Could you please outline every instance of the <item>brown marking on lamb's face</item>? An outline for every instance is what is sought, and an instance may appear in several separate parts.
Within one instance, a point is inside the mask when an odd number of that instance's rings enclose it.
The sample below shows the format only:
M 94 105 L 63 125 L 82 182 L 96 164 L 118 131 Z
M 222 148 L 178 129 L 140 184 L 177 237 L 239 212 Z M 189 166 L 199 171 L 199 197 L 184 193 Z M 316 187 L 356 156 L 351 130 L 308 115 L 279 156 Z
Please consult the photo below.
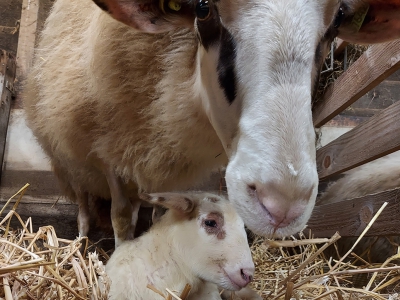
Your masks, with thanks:
M 222 214 L 218 212 L 214 212 L 210 213 L 201 219 L 201 225 L 209 235 L 215 235 L 219 240 L 223 240 L 226 236 L 226 232 L 223 228 L 224 222 L 224 218 Z

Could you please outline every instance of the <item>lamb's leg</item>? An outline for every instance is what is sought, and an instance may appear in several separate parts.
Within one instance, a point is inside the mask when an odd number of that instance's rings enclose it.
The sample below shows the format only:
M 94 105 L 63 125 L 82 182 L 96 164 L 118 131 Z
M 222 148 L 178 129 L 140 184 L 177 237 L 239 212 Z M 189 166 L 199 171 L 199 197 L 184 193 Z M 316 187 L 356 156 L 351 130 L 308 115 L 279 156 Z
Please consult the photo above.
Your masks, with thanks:
M 78 216 L 78 223 L 79 235 L 82 236 L 88 236 L 89 229 L 90 223 L 90 217 L 88 199 L 89 195 L 87 193 L 83 193 L 79 195 L 77 195 L 78 201 L 78 209 L 79 207 Z
M 208 282 L 204 282 L 202 286 L 198 288 L 198 290 L 194 292 L 189 294 L 188 300 L 221 300 L 220 293 L 219 295 L 219 290 L 216 284 Z
M 123 192 L 122 183 L 120 179 L 115 175 L 113 171 L 108 168 L 106 175 L 107 180 L 110 190 L 112 202 L 111 203 L 111 216 L 112 224 L 114 232 L 115 240 L 115 247 L 117 247 L 125 240 L 129 239 L 133 239 L 140 206 L 140 201 L 134 201 L 132 205 L 129 199 Z
M 236 300 L 262 300 L 262 298 L 259 294 L 249 287 L 244 287 L 246 288 L 243 288 L 239 291 L 233 292 L 225 290 L 222 294 L 222 299 L 231 300 L 231 299 Z

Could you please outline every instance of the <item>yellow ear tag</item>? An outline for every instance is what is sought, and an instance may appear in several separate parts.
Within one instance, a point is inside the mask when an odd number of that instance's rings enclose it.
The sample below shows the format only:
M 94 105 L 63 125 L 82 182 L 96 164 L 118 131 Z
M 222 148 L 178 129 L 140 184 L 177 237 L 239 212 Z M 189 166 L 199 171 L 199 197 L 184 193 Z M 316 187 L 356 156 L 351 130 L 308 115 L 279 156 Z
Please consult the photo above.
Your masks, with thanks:
M 356 32 L 360 31 L 361 28 L 364 22 L 370 7 L 369 4 L 365 3 L 355 14 L 353 18 L 351 23 L 352 25 L 356 31 Z
M 181 3 L 178 1 L 177 1 L 172 0 L 168 2 L 168 6 L 171 10 L 175 11 L 179 11 L 181 8 Z

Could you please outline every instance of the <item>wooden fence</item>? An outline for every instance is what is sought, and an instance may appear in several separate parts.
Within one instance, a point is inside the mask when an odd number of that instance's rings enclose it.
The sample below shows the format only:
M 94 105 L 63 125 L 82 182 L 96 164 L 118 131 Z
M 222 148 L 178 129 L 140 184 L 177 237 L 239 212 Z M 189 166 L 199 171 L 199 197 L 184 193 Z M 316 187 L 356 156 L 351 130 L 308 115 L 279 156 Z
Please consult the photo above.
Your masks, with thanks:
M 391 153 L 400 149 L 400 101 L 380 111 L 369 119 L 323 147 L 317 151 L 317 164 L 320 180 L 327 180 L 336 175 Z M 313 107 L 313 120 L 316 128 L 323 126 L 351 105 L 367 92 L 374 88 L 393 73 L 400 69 L 400 39 L 392 42 L 370 46 L 365 53 L 340 76 L 326 91 L 322 98 Z M 400 190 L 393 190 L 344 201 L 339 203 L 317 206 L 310 221 L 309 226 L 317 236 L 331 236 L 335 231 L 340 230 L 341 235 L 354 236 L 360 234 L 374 214 L 385 201 L 389 202 L 388 206 L 370 231 L 368 235 L 400 235 Z

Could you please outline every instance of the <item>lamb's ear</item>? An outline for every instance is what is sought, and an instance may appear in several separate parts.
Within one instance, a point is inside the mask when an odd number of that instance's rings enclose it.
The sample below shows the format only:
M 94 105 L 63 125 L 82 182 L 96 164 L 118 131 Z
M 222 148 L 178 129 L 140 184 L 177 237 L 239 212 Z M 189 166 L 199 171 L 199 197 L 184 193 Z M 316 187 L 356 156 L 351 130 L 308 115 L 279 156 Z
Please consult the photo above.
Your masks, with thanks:
M 343 18 L 339 27 L 338 37 L 349 42 L 363 44 L 369 44 L 385 42 L 399 38 L 400 38 L 400 0 L 344 0 L 341 7 L 343 14 Z M 339 20 L 342 17 L 338 16 Z
M 197 203 L 195 198 L 188 194 L 172 193 L 154 193 L 152 194 L 140 194 L 139 197 L 142 200 L 154 205 L 159 205 L 169 209 L 173 209 L 177 211 L 181 212 L 185 214 L 191 213 L 194 209 Z
M 93 0 L 99 7 L 110 14 L 115 19 L 144 32 L 157 33 L 167 31 L 177 27 L 193 26 L 195 16 L 194 15 L 194 5 L 189 3 L 194 1 L 184 0 L 103 0 Z
M 159 222 L 167 210 L 166 208 L 158 205 L 154 205 L 152 215 L 152 223 L 155 224 Z

